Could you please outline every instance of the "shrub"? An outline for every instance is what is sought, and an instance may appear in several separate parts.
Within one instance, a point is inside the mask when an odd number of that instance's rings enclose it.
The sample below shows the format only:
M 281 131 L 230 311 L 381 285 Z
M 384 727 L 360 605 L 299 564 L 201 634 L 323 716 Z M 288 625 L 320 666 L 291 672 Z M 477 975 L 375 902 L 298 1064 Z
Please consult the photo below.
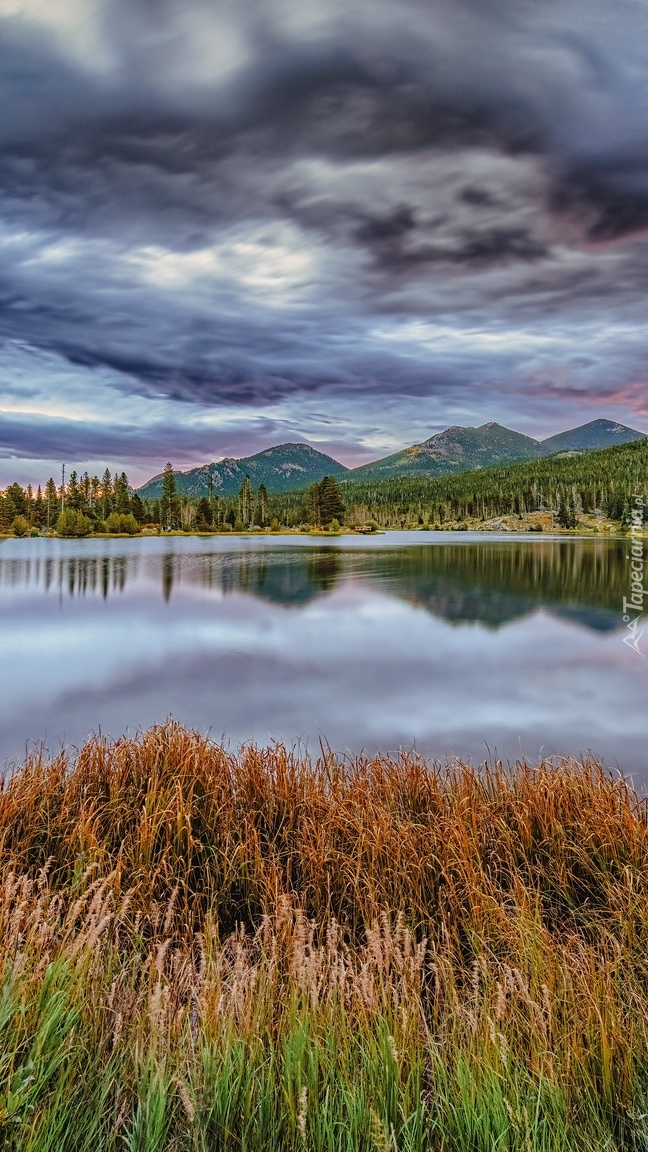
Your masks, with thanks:
M 93 521 L 82 513 L 73 509 L 66 509 L 58 516 L 56 527 L 56 531 L 59 536 L 66 537 L 84 537 L 89 535 L 93 531 L 94 527 Z
M 30 533 L 30 526 L 28 521 L 23 515 L 17 515 L 14 519 L 11 525 L 11 530 L 14 535 L 18 537 L 27 537 Z
M 132 513 L 130 513 L 122 516 L 121 531 L 129 535 L 134 535 L 140 533 L 140 526 Z
M 140 527 L 133 514 L 126 514 L 113 512 L 107 517 L 106 524 L 106 529 L 109 533 L 134 535 L 140 533 Z

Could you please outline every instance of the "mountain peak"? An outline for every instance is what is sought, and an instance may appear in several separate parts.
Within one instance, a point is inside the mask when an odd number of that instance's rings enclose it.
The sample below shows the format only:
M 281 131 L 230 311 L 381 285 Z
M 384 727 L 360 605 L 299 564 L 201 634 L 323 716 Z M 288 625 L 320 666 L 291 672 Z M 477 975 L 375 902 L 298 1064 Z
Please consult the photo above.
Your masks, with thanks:
M 564 451 L 585 451 L 609 447 L 615 444 L 629 443 L 644 438 L 645 434 L 620 423 L 603 418 L 598 418 L 585 424 L 558 434 L 543 441 L 541 446 L 544 454 L 551 454 Z
M 355 478 L 385 478 L 398 475 L 434 476 L 485 467 L 540 455 L 540 445 L 536 440 L 491 421 L 479 427 L 453 426 L 401 452 L 355 470 L 351 475 Z
M 263 483 L 269 492 L 283 492 L 305 488 L 329 474 L 340 478 L 378 480 L 401 476 L 438 476 L 488 467 L 563 452 L 579 452 L 609 447 L 642 439 L 646 434 L 607 418 L 599 418 L 540 442 L 531 437 L 508 428 L 495 421 L 489 421 L 477 427 L 454 425 L 394 454 L 351 470 L 305 442 L 287 442 L 264 449 L 249 457 L 238 459 L 231 457 L 176 475 L 176 490 L 191 497 L 206 495 L 210 478 L 214 494 L 229 497 L 237 495 L 246 474 L 255 488 Z M 139 489 L 140 496 L 150 499 L 158 499 L 162 490 L 162 473 Z
M 321 480 L 325 475 L 342 476 L 349 470 L 337 461 L 304 442 L 278 444 L 245 458 L 226 457 L 222 460 L 183 472 L 176 473 L 176 488 L 179 493 L 193 498 L 207 495 L 209 491 L 209 480 L 214 495 L 229 497 L 237 495 L 245 476 L 249 477 L 253 487 L 259 487 L 263 483 L 269 492 L 283 492 L 306 487 Z M 139 490 L 140 497 L 147 499 L 158 499 L 162 491 L 162 476 L 155 476 Z

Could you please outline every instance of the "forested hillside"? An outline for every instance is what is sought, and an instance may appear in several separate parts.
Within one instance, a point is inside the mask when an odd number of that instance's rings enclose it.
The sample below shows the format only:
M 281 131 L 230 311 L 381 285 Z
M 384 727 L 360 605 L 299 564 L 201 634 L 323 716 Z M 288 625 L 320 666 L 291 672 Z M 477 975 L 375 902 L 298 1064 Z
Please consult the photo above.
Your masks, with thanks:
M 279 492 L 300 489 L 319 481 L 326 475 L 341 476 L 348 472 L 347 468 L 329 456 L 304 443 L 287 443 L 270 448 L 251 456 L 238 459 L 229 458 L 184 472 L 175 472 L 175 488 L 178 495 L 196 499 L 213 496 L 236 497 L 246 476 L 257 489 L 263 484 L 268 491 Z M 141 499 L 151 501 L 162 498 L 164 474 L 160 473 L 139 489 Z
M 597 514 L 622 523 L 628 520 L 635 491 L 640 491 L 648 505 L 648 440 L 643 440 L 571 457 L 551 457 L 437 478 L 401 477 L 371 482 L 345 481 L 340 486 L 346 509 L 346 523 L 374 521 L 381 527 L 442 526 L 450 522 L 475 519 L 484 521 L 503 516 L 539 512 L 552 513 L 558 526 L 574 527 L 579 514 Z M 286 524 L 298 523 L 304 506 L 304 493 L 293 493 L 270 497 L 270 514 Z
M 112 478 L 108 471 L 101 480 L 72 473 L 64 491 L 49 480 L 44 491 L 23 490 L 15 483 L 0 494 L 0 531 L 23 535 L 51 530 L 64 535 L 85 535 L 95 532 L 138 532 L 144 524 L 151 530 L 239 531 L 261 529 L 355 526 L 398 528 L 498 527 L 500 517 L 521 518 L 520 526 L 536 530 L 554 528 L 571 529 L 606 520 L 608 529 L 629 524 L 637 493 L 643 496 L 643 515 L 648 518 L 648 439 L 572 456 L 555 456 L 438 477 L 415 476 L 363 481 L 325 476 L 321 482 L 296 491 L 269 494 L 263 483 L 257 488 L 246 475 L 236 496 L 191 497 L 177 489 L 177 475 L 169 464 L 165 470 L 160 498 L 144 501 L 130 488 L 126 474 Z
M 541 444 L 537 441 L 494 422 L 489 422 L 477 428 L 454 426 L 429 438 L 421 444 L 413 445 L 388 457 L 370 463 L 354 470 L 351 478 L 369 482 L 401 476 L 405 477 L 424 476 L 430 477 L 457 473 L 468 469 L 485 467 L 540 456 L 542 452 Z
M 568 430 L 541 442 L 491 421 L 478 427 L 454 426 L 404 450 L 355 469 L 347 479 L 373 481 L 397 477 L 434 477 L 462 472 L 472 469 L 502 466 L 523 460 L 539 458 L 561 452 L 578 452 L 607 448 L 642 439 L 645 434 L 609 419 L 599 419 Z

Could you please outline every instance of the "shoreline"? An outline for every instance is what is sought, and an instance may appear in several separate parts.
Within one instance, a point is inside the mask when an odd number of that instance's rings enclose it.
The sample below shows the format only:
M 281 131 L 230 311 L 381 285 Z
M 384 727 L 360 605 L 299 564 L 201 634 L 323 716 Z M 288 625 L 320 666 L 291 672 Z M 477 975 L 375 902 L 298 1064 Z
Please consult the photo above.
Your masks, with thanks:
M 0 541 L 11 540 L 91 540 L 163 538 L 242 538 L 294 536 L 304 538 L 320 538 L 324 540 L 334 540 L 349 536 L 370 538 L 395 533 L 416 536 L 422 534 L 442 537 L 451 533 L 478 534 L 486 538 L 490 535 L 501 537 L 522 538 L 531 540 L 561 538 L 625 540 L 630 539 L 630 533 L 617 530 L 584 530 L 582 526 L 574 529 L 563 529 L 559 527 L 540 532 L 527 527 L 482 527 L 472 524 L 468 526 L 450 525 L 443 528 L 381 528 L 375 531 L 360 531 L 351 529 L 332 533 L 325 531 L 301 531 L 291 528 L 277 530 L 261 529 L 233 532 L 211 531 L 174 530 L 167 532 L 112 533 L 90 533 L 85 536 L 65 536 L 52 533 L 41 533 L 31 536 L 18 536 L 12 533 L 0 534 Z M 648 539 L 648 529 L 642 533 L 633 533 L 634 538 Z

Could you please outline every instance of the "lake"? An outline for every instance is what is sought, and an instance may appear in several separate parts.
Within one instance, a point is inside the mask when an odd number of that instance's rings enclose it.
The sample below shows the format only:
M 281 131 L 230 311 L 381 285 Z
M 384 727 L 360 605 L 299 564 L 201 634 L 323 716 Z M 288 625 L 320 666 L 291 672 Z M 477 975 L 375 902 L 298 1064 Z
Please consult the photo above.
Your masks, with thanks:
M 91 730 L 114 736 L 159 722 L 169 715 L 234 746 L 243 741 L 301 743 L 317 753 L 321 738 L 338 752 L 415 749 L 428 757 L 515 758 L 592 751 L 610 765 L 644 777 L 648 726 L 648 633 L 641 654 L 623 642 L 622 600 L 629 588 L 628 542 L 621 540 L 533 537 L 486 537 L 482 534 L 420 532 L 364 537 L 171 537 L 75 541 L 36 539 L 0 541 L 0 764 L 7 766 L 40 741 L 55 752 L 64 744 L 79 744 Z

